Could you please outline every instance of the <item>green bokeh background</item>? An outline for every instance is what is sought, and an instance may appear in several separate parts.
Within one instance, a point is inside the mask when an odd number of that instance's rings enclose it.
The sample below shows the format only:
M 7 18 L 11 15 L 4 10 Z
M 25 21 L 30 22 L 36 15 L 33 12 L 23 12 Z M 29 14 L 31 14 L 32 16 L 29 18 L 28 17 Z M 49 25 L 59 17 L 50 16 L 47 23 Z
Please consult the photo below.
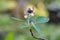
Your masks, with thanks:
M 33 32 L 36 37 L 40 37 L 38 32 L 31 26 L 30 27 L 27 26 L 27 27 L 23 27 L 20 25 L 22 23 L 20 22 L 13 20 L 9 17 L 10 16 L 4 13 L 0 13 L 0 32 L 5 32 L 5 35 L 6 35 L 4 38 L 2 37 L 4 40 L 36 40 L 36 39 L 34 39 L 31 35 L 29 31 L 30 28 L 32 28 L 33 29 Z M 52 23 L 49 24 L 48 23 L 45 23 L 45 24 L 40 24 L 41 29 L 43 30 L 44 33 L 46 35 L 44 37 L 47 38 L 48 40 L 53 40 L 54 39 L 54 40 L 60 40 L 60 31 L 59 31 L 60 30 L 60 24 L 56 25 Z M 6 7 L 5 7 L 6 0 L 0 0 L 0 9 L 1 11 L 4 10 Z M 47 1 L 43 0 L 44 3 L 48 4 L 49 2 L 47 2 Z M 31 1 L 31 3 L 35 5 L 35 3 Z M 56 35 L 52 35 L 56 33 Z M 57 2 L 59 2 L 59 0 Z M 23 24 L 24 22 L 22 22 Z M 1 40 L 1 37 L 0 40 Z M 52 37 L 52 36 L 54 36 Z M 54 37 L 56 37 L 54 38 Z M 8 0 L 9 1 L 9 0 Z M 58 32 L 57 31 L 58 31 Z M 56 32 L 57 32 L 57 33 Z M 2 34 L 3 35 L 3 34 Z

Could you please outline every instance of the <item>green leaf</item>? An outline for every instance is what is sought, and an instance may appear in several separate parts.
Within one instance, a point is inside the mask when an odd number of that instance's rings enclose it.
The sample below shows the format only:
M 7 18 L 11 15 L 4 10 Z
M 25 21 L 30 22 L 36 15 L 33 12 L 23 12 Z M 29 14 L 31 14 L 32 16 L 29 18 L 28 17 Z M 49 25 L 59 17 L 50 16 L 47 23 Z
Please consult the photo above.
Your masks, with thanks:
M 20 22 L 20 28 L 25 28 L 30 27 L 27 22 Z
M 35 22 L 38 23 L 45 23 L 49 21 L 49 18 L 41 16 L 37 17 L 36 16 Z
M 13 40 L 14 38 L 14 32 L 9 32 L 6 37 L 5 40 Z
M 45 35 L 40 26 L 32 22 L 31 23 L 32 25 L 40 35 L 40 37 L 44 37 L 44 35 Z
M 24 20 L 18 18 L 12 17 L 11 16 L 12 19 L 19 22 L 23 22 Z

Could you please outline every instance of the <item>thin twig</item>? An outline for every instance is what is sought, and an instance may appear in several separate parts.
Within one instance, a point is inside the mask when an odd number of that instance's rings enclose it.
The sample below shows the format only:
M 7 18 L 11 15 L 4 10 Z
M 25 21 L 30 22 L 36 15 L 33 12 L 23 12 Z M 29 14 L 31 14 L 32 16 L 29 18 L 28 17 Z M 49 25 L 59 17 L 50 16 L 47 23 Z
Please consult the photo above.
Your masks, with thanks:
M 31 34 L 33 38 L 38 39 L 38 38 L 34 36 L 32 30 L 30 29 Z

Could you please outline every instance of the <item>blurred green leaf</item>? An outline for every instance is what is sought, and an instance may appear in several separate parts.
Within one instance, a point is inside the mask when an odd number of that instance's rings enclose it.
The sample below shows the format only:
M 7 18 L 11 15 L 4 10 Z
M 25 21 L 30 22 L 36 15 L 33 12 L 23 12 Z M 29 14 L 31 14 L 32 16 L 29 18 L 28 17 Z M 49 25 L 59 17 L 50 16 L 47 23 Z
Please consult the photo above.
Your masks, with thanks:
M 41 16 L 38 17 L 37 16 L 35 20 L 37 21 L 34 22 L 39 23 L 45 23 L 49 21 L 49 18 Z
M 14 38 L 14 33 L 16 32 L 9 32 L 6 37 L 5 40 L 13 40 Z

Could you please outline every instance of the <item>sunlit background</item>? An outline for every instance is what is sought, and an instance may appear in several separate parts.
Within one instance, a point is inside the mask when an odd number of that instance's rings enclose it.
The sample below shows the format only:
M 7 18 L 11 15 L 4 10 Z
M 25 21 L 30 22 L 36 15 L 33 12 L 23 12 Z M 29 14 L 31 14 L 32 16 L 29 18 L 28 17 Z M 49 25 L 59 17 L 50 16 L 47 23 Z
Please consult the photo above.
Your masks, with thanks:
M 33 38 L 29 30 L 31 28 L 33 31 L 34 35 L 38 38 L 40 37 L 38 32 L 34 29 L 34 27 L 26 25 L 24 26 L 25 25 L 22 26 L 19 24 L 27 22 L 26 21 L 24 18 L 24 13 L 26 13 L 25 9 L 26 10 L 29 8 L 33 7 L 34 9 L 34 14 L 36 14 L 38 16 L 48 17 L 49 19 L 50 20 L 46 23 L 40 23 L 39 26 L 40 24 L 40 28 L 44 33 L 44 38 L 48 39 L 49 40 L 60 40 L 60 0 L 0 0 L 0 40 L 35 40 L 37 39 Z M 16 19 L 15 21 L 12 17 L 15 17 Z M 20 20 L 18 19 L 22 19 L 22 23 Z M 36 16 L 35 15 L 35 17 L 36 17 Z M 18 21 L 17 22 L 17 20 L 18 20 Z

